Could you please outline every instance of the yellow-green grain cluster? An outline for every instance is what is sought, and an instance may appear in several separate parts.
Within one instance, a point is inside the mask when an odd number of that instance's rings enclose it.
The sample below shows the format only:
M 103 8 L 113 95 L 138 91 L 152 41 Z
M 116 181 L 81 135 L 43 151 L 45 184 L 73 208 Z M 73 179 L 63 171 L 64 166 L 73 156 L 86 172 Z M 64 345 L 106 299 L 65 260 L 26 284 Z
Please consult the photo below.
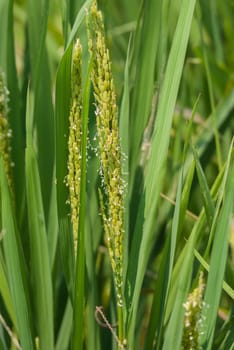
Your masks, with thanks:
M 184 305 L 185 310 L 184 327 L 183 337 L 182 344 L 182 350 L 200 350 L 199 341 L 199 331 L 201 328 L 201 311 L 204 303 L 203 300 L 204 281 L 203 277 L 203 273 L 200 273 L 198 287 L 193 290 L 189 295 Z
M 4 82 L 4 78 L 2 73 L 0 73 L 0 155 L 2 156 L 5 170 L 9 186 L 11 186 L 10 187 L 12 191 L 12 168 L 13 164 L 11 158 L 11 142 L 12 132 L 9 126 L 7 115 L 8 115 L 8 97 L 9 93 Z
M 122 306 L 123 300 L 122 284 L 123 280 L 122 272 L 123 258 L 123 236 L 124 232 L 123 223 L 123 198 L 124 186 L 121 173 L 121 154 L 118 127 L 118 114 L 115 90 L 113 82 L 109 52 L 106 46 L 105 42 L 103 20 L 101 12 L 97 10 L 96 0 L 94 1 L 90 9 L 90 13 L 88 19 L 89 49 L 93 59 L 92 81 L 96 103 L 96 114 L 99 150 L 101 165 L 101 171 L 103 191 L 99 191 L 101 200 L 101 207 L 107 246 L 109 251 L 115 282 L 118 306 Z
M 75 45 L 73 53 L 72 72 L 72 81 L 71 92 L 72 90 L 71 106 L 69 118 L 69 128 L 68 151 L 68 166 L 67 185 L 69 189 L 69 201 L 71 209 L 71 219 L 73 227 L 75 250 L 77 245 L 78 225 L 78 221 L 80 201 L 80 190 L 81 168 L 81 149 L 82 121 L 81 117 L 82 109 L 82 101 L 81 78 L 81 58 L 82 50 L 81 45 L 78 39 Z

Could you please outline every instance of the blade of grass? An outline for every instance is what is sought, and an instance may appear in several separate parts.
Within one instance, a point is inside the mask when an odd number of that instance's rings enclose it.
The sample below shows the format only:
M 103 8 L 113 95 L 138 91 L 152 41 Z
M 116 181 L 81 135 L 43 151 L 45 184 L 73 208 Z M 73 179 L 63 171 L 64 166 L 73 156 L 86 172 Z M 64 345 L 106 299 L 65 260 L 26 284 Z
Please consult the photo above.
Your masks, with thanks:
M 7 71 L 6 66 L 7 68 L 7 35 L 8 21 L 9 1 L 5 0 L 3 0 L 2 2 L 1 0 L 0 7 L 1 19 L 2 19 L 0 23 L 1 43 L 0 59 L 0 63 L 1 69 L 2 69 L 6 72 Z
M 179 242 L 181 237 L 180 236 L 182 231 L 182 227 L 184 222 L 187 207 L 193 179 L 194 175 L 194 172 L 195 166 L 193 162 L 187 175 L 187 176 L 181 196 L 177 201 L 179 206 L 179 212 L 178 214 L 179 216 L 177 220 L 176 215 L 176 208 L 175 210 L 173 220 L 174 224 L 172 227 L 172 234 L 174 231 L 174 235 L 176 238 L 177 242 Z M 172 274 L 172 269 L 174 258 L 173 256 L 173 260 L 171 257 L 170 260 L 170 278 L 168 278 L 167 296 L 164 307 L 165 308 L 164 312 L 160 331 L 162 332 L 163 326 L 166 322 L 165 322 L 167 303 L 168 303 L 169 287 L 171 287 L 172 283 L 173 283 L 171 278 Z M 157 349 L 160 349 L 161 343 L 159 343 L 161 342 L 157 343 Z M 178 185 L 177 197 L 180 196 L 179 190 L 179 186 Z M 189 131 L 187 137 L 188 139 L 189 137 Z M 174 243 L 174 251 L 175 249 L 175 241 Z M 186 145 L 185 147 L 185 153 L 186 151 Z M 180 170 L 183 172 L 184 169 Z M 159 335 L 162 337 L 162 334 Z M 172 252 L 171 255 L 172 257 Z
M 185 216 L 188 205 L 189 198 L 193 179 L 194 177 L 195 164 L 192 162 L 189 168 L 186 181 L 185 182 L 184 187 L 181 198 L 181 203 L 180 214 L 178 230 L 177 235 L 177 240 L 179 241 L 181 237 L 180 238 L 181 234 Z M 196 100 L 193 107 L 192 112 L 191 119 L 190 119 L 186 135 L 185 143 L 184 145 L 182 159 L 183 169 L 182 167 L 183 177 L 185 172 L 184 167 L 185 161 L 187 157 L 190 142 L 192 133 L 192 128 L 194 120 L 195 115 L 200 97 L 200 95 L 199 95 Z
M 166 330 L 162 350 L 170 349 L 179 350 L 181 345 L 181 341 L 183 329 L 183 324 L 184 314 L 183 303 L 185 302 L 189 289 L 192 272 L 193 256 L 192 252 L 193 252 L 195 242 L 191 240 L 188 244 L 183 266 L 177 278 L 178 280 L 176 296 L 174 300 L 174 304 L 172 312 L 167 329 Z
M 100 338 L 100 334 L 99 327 L 97 327 L 97 322 L 94 316 L 94 311 L 96 307 L 99 303 L 98 298 L 99 291 L 98 284 L 98 280 L 96 270 L 95 262 L 96 255 L 94 249 L 94 242 L 93 242 L 91 222 L 92 213 L 89 213 L 86 217 L 86 237 L 85 246 L 86 250 L 85 252 L 86 256 L 87 272 L 87 305 L 86 310 L 87 324 L 87 328 L 89 331 L 89 335 L 87 339 L 86 338 L 86 343 L 87 349 L 101 350 Z M 89 212 L 93 209 L 92 205 L 88 204 Z
M 84 20 L 84 19 L 91 4 L 93 0 L 86 0 L 82 7 L 77 15 L 74 23 L 70 34 L 68 39 L 67 46 L 66 45 L 67 49 L 71 44 L 78 31 L 79 28 Z
M 209 96 L 212 114 L 212 118 L 215 143 L 216 149 L 217 157 L 219 168 L 220 170 L 222 167 L 222 158 L 220 141 L 220 137 L 218 132 L 217 117 L 215 106 L 214 93 L 213 89 L 212 78 L 206 52 L 206 46 L 205 48 L 203 33 L 201 29 L 202 27 L 201 22 L 199 28 L 200 28 L 201 44 L 205 69 L 207 79 Z
M 183 1 L 178 21 L 168 62 L 163 85 L 159 101 L 155 129 L 152 141 L 150 157 L 146 175 L 145 196 L 145 219 L 143 231 L 143 237 L 140 248 L 139 255 L 130 257 L 135 260 L 135 264 L 139 266 L 136 277 L 131 275 L 131 271 L 129 271 L 129 279 L 133 294 L 131 310 L 128 327 L 129 327 L 130 347 L 133 341 L 133 332 L 135 325 L 135 321 L 141 287 L 149 255 L 151 251 L 153 236 L 153 226 L 155 219 L 155 214 L 162 185 L 164 165 L 168 148 L 171 124 L 177 95 L 188 41 L 189 33 L 194 11 L 195 1 Z M 135 236 L 139 236 L 139 232 L 135 232 Z
M 168 238 L 168 242 L 165 246 L 165 249 L 162 262 L 160 266 L 159 276 L 157 280 L 151 312 L 146 341 L 145 348 L 147 350 L 153 349 L 153 345 L 156 333 L 157 335 L 157 349 L 161 349 L 162 332 L 165 309 L 171 277 L 172 269 L 174 261 L 176 245 L 178 229 L 179 229 L 179 221 L 181 214 L 181 209 L 182 181 L 182 171 L 181 171 L 178 185 L 176 203 L 173 218 L 171 234 Z
M 71 27 L 74 22 L 76 18 L 76 16 L 80 8 L 83 4 L 86 1 L 84 0 L 78 2 L 71 0 L 69 0 L 70 4 L 69 6 L 70 12 L 70 14 L 69 12 Z
M 68 118 L 70 106 L 71 76 L 71 71 L 72 49 L 72 43 L 67 49 L 64 54 L 59 65 L 56 82 L 56 170 L 57 192 L 58 214 L 59 218 L 67 217 L 69 210 L 68 206 L 66 204 L 68 197 L 68 190 L 64 183 L 64 180 L 67 174 L 67 155 L 68 133 L 68 127 L 69 123 Z
M 207 258 L 209 254 L 210 250 L 212 244 L 215 231 L 218 220 L 218 217 L 220 209 L 222 204 L 224 193 L 226 186 L 228 178 L 228 174 L 230 165 L 231 157 L 231 152 L 229 151 L 228 159 L 224 167 L 225 170 L 224 173 L 223 179 L 219 190 L 216 207 L 215 209 L 214 216 L 211 229 L 210 231 L 209 240 L 207 244 L 206 250 L 204 254 L 204 257 Z M 233 148 L 234 138 L 231 143 L 230 149 L 232 149 Z
M 171 278 L 174 259 L 176 246 L 176 241 L 178 241 L 178 235 L 180 232 L 185 215 L 186 210 L 193 177 L 194 173 L 194 167 L 192 163 L 190 171 L 187 177 L 183 192 L 182 191 L 182 187 L 183 167 L 181 170 L 180 178 L 177 193 L 177 197 L 173 220 L 172 226 L 170 254 L 167 263 L 169 266 L 168 272 L 162 275 L 162 279 L 165 280 L 165 275 L 167 280 L 166 285 L 166 291 L 163 308 L 163 313 L 160 312 L 160 318 L 161 318 L 159 326 L 157 326 L 158 332 L 158 338 L 156 344 L 156 349 L 158 350 L 162 348 L 163 326 L 165 323 L 165 316 L 167 303 L 170 284 L 172 283 Z M 176 333 L 175 326 L 177 322 L 181 321 L 183 314 L 176 314 L 178 310 L 181 311 L 179 307 L 179 301 L 178 305 L 174 305 L 177 311 L 172 311 L 172 317 L 170 321 L 168 333 Z M 188 265 L 181 272 L 177 277 L 178 280 L 182 279 L 183 281 L 184 276 L 189 276 L 192 268 L 192 260 L 190 260 Z M 183 299 L 179 299 L 180 301 L 185 298 L 187 291 L 188 285 L 178 284 L 177 288 L 177 294 Z M 155 293 L 155 297 L 161 308 L 161 298 L 158 299 L 157 295 Z M 185 155 L 187 146 L 185 143 L 184 153 L 184 157 Z M 183 326 L 178 327 L 178 330 L 182 331 Z M 188 132 L 187 139 L 188 141 L 190 134 L 190 130 Z M 179 349 L 180 339 L 178 339 L 178 347 Z M 192 251 L 188 250 L 187 254 L 190 254 Z M 179 289 L 183 285 L 183 291 Z M 179 317 L 176 320 L 176 315 Z M 194 241 L 191 245 L 196 243 Z M 182 277 L 182 273 L 184 274 Z M 175 318 L 173 321 L 173 317 Z
M 51 188 L 54 164 L 54 115 L 51 88 L 51 77 L 46 44 L 46 36 L 49 7 L 49 0 L 44 1 L 40 0 L 35 3 L 33 0 L 29 0 L 27 4 L 28 8 L 28 30 L 30 57 L 30 66 L 32 79 L 31 86 L 34 92 L 34 111 L 33 115 L 35 128 L 37 135 L 37 142 L 38 162 L 43 202 L 43 205 L 45 209 L 45 219 L 47 224 L 51 194 Z
M 86 204 L 86 222 L 85 249 L 87 274 L 86 275 L 86 287 L 87 299 L 86 310 L 87 328 L 89 331 L 89 335 L 86 339 L 86 344 L 87 349 L 101 350 L 101 342 L 100 329 L 94 316 L 94 311 L 96 307 L 100 302 L 99 298 L 100 292 L 100 284 L 99 286 L 100 277 L 98 265 L 99 265 L 98 261 L 100 257 L 99 251 L 102 237 L 103 237 L 103 228 L 100 215 L 97 215 L 100 209 L 99 204 L 99 199 L 97 195 L 97 181 L 100 164 L 98 159 L 90 147 L 88 147 L 88 158 L 89 160 L 87 164 L 87 196 L 88 200 Z M 90 110 L 89 123 L 89 139 L 91 143 L 97 133 L 96 126 L 96 120 L 95 115 L 91 115 L 93 111 Z
M 67 174 L 67 164 L 68 154 L 67 154 L 69 114 L 70 104 L 71 76 L 72 44 L 70 45 L 65 52 L 59 65 L 56 82 L 56 123 L 55 121 L 56 129 L 56 165 L 57 199 L 58 220 L 59 230 L 59 244 L 62 261 L 65 277 L 70 295 L 73 295 L 74 271 L 74 253 L 72 231 L 69 215 L 69 207 L 66 203 L 69 197 L 68 189 L 64 182 Z
M 26 162 L 26 191 L 28 206 L 29 227 L 30 233 L 29 237 L 30 239 L 31 276 L 32 280 L 34 296 L 34 305 L 36 313 L 35 317 L 38 327 L 38 333 L 40 345 L 40 349 L 45 350 L 53 349 L 54 345 L 53 303 L 52 280 L 49 257 L 47 236 L 45 222 L 39 174 L 38 166 L 36 156 L 33 147 L 33 139 L 32 135 L 33 125 L 33 120 L 31 112 L 33 109 L 33 102 L 28 92 L 27 109 L 27 123 L 26 127 L 27 135 Z
M 38 333 L 40 341 L 40 349 L 48 350 L 53 348 L 53 299 L 51 273 L 48 248 L 48 243 L 46 233 L 43 208 L 40 187 L 40 182 L 37 165 L 35 154 L 32 147 L 28 144 L 26 151 L 26 178 L 27 200 L 30 205 L 28 208 L 29 219 L 30 239 L 31 267 L 34 293 L 34 298 L 36 310 L 36 318 L 38 322 Z
M 196 241 L 196 240 L 192 232 L 185 249 L 186 252 L 183 256 L 183 263 L 181 267 L 177 272 L 176 277 L 177 283 L 175 295 L 175 299 L 173 300 L 173 304 L 172 311 L 166 331 L 164 339 L 163 347 L 160 347 L 160 344 L 156 346 L 158 350 L 162 348 L 163 350 L 170 349 L 181 349 L 181 342 L 184 325 L 183 323 L 184 315 L 184 310 L 182 306 L 187 296 L 189 288 L 192 275 L 193 261 L 193 251 Z M 179 217 L 177 225 L 179 229 Z M 171 286 L 173 286 L 173 280 L 171 280 Z M 166 322 L 166 318 L 164 318 L 164 325 Z M 188 181 L 191 184 L 190 178 Z M 193 176 L 193 170 L 192 173 Z
M 130 167 L 132 176 L 134 175 L 134 171 L 139 159 L 139 152 L 144 130 L 146 126 L 150 114 L 153 95 L 154 83 L 154 78 L 156 62 L 157 51 L 159 39 L 161 18 L 162 2 L 161 0 L 157 1 L 144 1 L 143 22 L 141 31 L 141 35 L 139 55 L 137 58 L 136 66 L 142 69 L 137 69 L 136 74 L 132 103 L 131 104 L 131 116 L 134 116 L 134 120 L 131 120 L 131 127 L 130 131 L 131 135 L 131 152 Z
M 217 118 L 217 129 L 221 129 L 223 125 L 227 123 L 231 120 L 232 116 L 231 112 L 233 107 L 234 99 L 234 88 L 232 88 L 226 93 L 224 95 L 216 107 L 215 110 Z M 202 133 L 198 138 L 195 143 L 195 146 L 201 158 L 207 149 L 209 145 L 213 140 L 214 136 L 212 124 L 212 120 L 213 116 L 211 115 L 208 119 L 206 125 L 206 127 Z M 188 170 L 193 156 L 192 154 L 187 158 L 185 168 L 185 174 Z
M 62 321 L 57 338 L 56 343 L 55 350 L 67 350 L 69 347 L 70 338 L 72 330 L 73 314 L 73 310 L 72 305 L 70 299 L 68 299 L 66 307 Z
M 214 216 L 215 208 L 213 200 L 210 194 L 210 191 L 207 182 L 206 178 L 199 160 L 198 154 L 195 148 L 193 146 L 193 153 L 196 166 L 196 169 L 198 178 L 204 206 L 206 212 L 207 220 L 209 227 L 211 228 Z
M 200 254 L 196 249 L 195 249 L 194 253 L 196 258 L 205 269 L 208 273 L 210 269 L 210 266 L 206 261 Z M 224 291 L 228 294 L 228 296 L 234 300 L 234 289 L 232 289 L 230 285 L 228 285 L 224 280 L 223 283 L 222 287 Z
M 0 349 L 3 350 L 7 350 L 7 347 L 6 342 L 4 336 L 4 326 L 3 328 L 2 324 L 0 324 Z
M 202 18 L 203 26 L 205 26 L 205 30 L 207 31 L 211 38 L 214 51 L 213 55 L 214 54 L 218 62 L 221 63 L 221 61 L 223 61 L 224 56 L 223 47 L 220 30 L 218 12 L 217 14 L 218 8 L 217 3 L 213 2 L 214 1 L 210 1 L 208 2 L 198 4 L 201 6 L 202 14 Z
M 202 312 L 202 319 L 204 320 L 203 333 L 201 336 L 201 342 L 203 349 L 211 349 L 212 345 L 217 314 L 220 299 L 225 268 L 228 251 L 228 241 L 230 220 L 233 208 L 234 186 L 234 165 L 231 165 L 230 168 L 224 195 L 224 199 L 223 206 L 220 213 L 215 233 L 212 251 L 211 255 L 210 268 L 204 300 L 204 305 Z
M 48 222 L 48 246 L 50 261 L 51 271 L 52 271 L 54 264 L 56 254 L 56 250 L 58 241 L 58 223 L 57 206 L 56 185 L 55 180 L 55 176 L 53 176 L 54 181 L 53 181 L 52 185 L 51 198 L 49 209 Z
M 70 27 L 69 17 L 70 11 L 70 1 L 62 0 L 61 3 L 61 13 L 62 19 L 63 31 L 64 45 L 64 49 L 67 45 L 68 38 Z
M 86 285 L 87 297 L 86 315 L 87 323 L 87 328 L 89 331 L 89 335 L 86 339 L 86 344 L 87 349 L 101 350 L 101 332 L 94 315 L 95 307 L 100 304 L 99 296 L 100 294 L 100 282 L 99 263 L 100 255 L 99 251 L 101 242 L 103 235 L 103 228 L 100 215 L 97 215 L 100 209 L 99 204 L 99 199 L 97 196 L 97 181 L 99 168 L 100 166 L 98 158 L 94 155 L 93 151 L 89 148 L 89 154 L 92 158 L 88 161 L 87 168 L 87 196 L 88 200 L 86 204 L 86 229 L 85 246 L 86 264 L 87 272 L 86 277 L 87 281 Z M 97 132 L 95 127 L 96 117 L 90 113 L 89 122 L 89 140 L 91 141 L 95 136 Z
M 192 184 L 193 178 L 194 178 L 195 164 L 193 161 L 188 172 L 181 198 L 181 204 L 180 215 L 178 231 L 177 237 L 178 235 L 178 241 L 179 241 L 181 237 L 184 220 L 186 213 L 189 201 L 190 192 Z
M 26 287 L 26 278 L 24 270 L 20 244 L 15 223 L 10 193 L 4 171 L 4 168 L 2 158 L 0 158 L 0 178 L 1 200 L 1 204 L 2 226 L 6 233 L 3 240 L 3 245 L 6 264 L 8 280 L 17 321 L 17 328 L 19 331 L 19 339 L 24 350 L 30 350 L 35 348 L 34 345 L 31 326 L 31 318 L 28 294 Z
M 39 77 L 38 76 L 41 70 L 41 66 L 45 49 L 45 40 L 47 24 L 48 16 L 48 9 L 49 4 L 48 0 L 42 1 L 40 0 L 35 3 L 31 0 L 29 0 L 27 4 L 28 15 L 29 35 L 30 48 L 30 52 L 31 58 L 30 56 L 31 63 L 33 86 L 36 87 L 36 84 L 40 83 L 35 79 Z
M 5 268 L 3 260 L 2 252 L 0 252 L 0 294 L 12 322 L 18 333 L 16 317 L 13 304 L 12 298 L 10 292 L 9 285 L 7 279 Z
M 131 41 L 130 37 L 125 66 L 124 79 L 124 89 L 122 99 L 120 114 L 120 118 L 119 127 L 120 137 L 122 156 L 122 165 L 123 179 L 125 183 L 126 188 L 125 189 L 125 204 L 124 202 L 125 213 L 124 218 L 125 222 L 124 247 L 124 277 L 125 275 L 124 282 L 125 283 L 128 261 L 129 239 L 128 235 L 129 231 L 129 197 L 128 193 L 129 175 L 129 168 L 128 164 L 129 158 L 129 124 L 130 102 L 129 79 L 129 60 Z
M 193 245 L 194 246 L 201 236 L 204 231 L 206 222 L 206 217 L 204 208 L 203 208 L 193 228 L 188 240 L 185 245 L 176 262 L 176 264 L 173 270 L 171 285 L 171 290 L 170 290 L 165 318 L 165 323 L 167 323 L 172 310 L 174 306 L 174 302 L 176 297 L 176 292 L 178 288 L 178 276 L 180 272 L 183 267 L 186 256 L 188 249 L 188 245 Z M 211 192 L 212 197 L 215 197 L 220 189 L 220 187 L 224 178 L 224 167 L 218 175 L 212 187 Z

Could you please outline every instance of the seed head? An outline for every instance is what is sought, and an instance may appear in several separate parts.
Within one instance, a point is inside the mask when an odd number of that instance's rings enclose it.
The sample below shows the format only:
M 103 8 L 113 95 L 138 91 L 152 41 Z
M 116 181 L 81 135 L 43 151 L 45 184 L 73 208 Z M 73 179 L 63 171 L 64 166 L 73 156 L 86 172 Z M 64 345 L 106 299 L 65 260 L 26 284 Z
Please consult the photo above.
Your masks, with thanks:
M 105 42 L 104 28 L 102 14 L 98 11 L 96 1 L 93 1 L 87 21 L 89 50 L 93 60 L 92 80 L 96 105 L 96 116 L 99 150 L 101 165 L 102 188 L 99 192 L 104 229 L 112 267 L 114 275 L 118 306 L 122 306 L 123 302 L 123 293 L 122 289 L 123 273 L 123 236 L 124 232 L 123 209 L 123 201 L 124 185 L 122 177 L 120 144 L 118 128 L 118 112 L 117 108 L 116 95 L 113 82 L 109 52 Z
M 77 40 L 74 47 L 72 65 L 72 84 L 71 88 L 72 94 L 71 101 L 71 105 L 69 117 L 69 127 L 68 150 L 68 174 L 66 178 L 66 182 L 69 189 L 69 201 L 71 209 L 71 219 L 73 228 L 75 251 L 77 247 L 78 221 L 80 201 L 80 189 L 81 167 L 81 144 L 82 126 L 81 122 L 82 104 L 81 72 L 81 58 L 82 50 L 81 45 L 79 40 Z
M 201 320 L 201 313 L 204 302 L 203 303 L 203 299 L 204 281 L 203 274 L 201 271 L 199 278 L 198 287 L 193 290 L 189 295 L 184 305 L 185 310 L 184 325 L 184 329 L 182 343 L 182 350 L 200 350 L 199 341 L 199 332 Z
M 9 126 L 8 119 L 8 111 L 9 111 L 8 107 L 9 93 L 6 86 L 4 81 L 4 77 L 2 73 L 0 73 L 0 153 L 3 159 L 4 166 L 9 186 L 12 192 L 13 192 L 12 170 L 13 164 L 11 157 L 11 144 L 12 132 Z

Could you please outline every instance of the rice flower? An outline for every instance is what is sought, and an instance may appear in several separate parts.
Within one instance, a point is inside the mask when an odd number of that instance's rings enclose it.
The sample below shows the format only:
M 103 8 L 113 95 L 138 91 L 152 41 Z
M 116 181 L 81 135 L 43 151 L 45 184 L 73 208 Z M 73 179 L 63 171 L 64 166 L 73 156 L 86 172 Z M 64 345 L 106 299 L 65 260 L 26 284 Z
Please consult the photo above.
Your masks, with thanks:
M 92 80 L 96 105 L 96 116 L 98 139 L 100 160 L 101 166 L 102 190 L 99 191 L 101 207 L 101 211 L 103 222 L 106 242 L 109 252 L 115 283 L 118 307 L 122 307 L 123 303 L 123 259 L 124 211 L 123 206 L 124 185 L 122 177 L 121 160 L 121 153 L 118 126 L 118 112 L 115 92 L 111 69 L 111 64 L 108 50 L 105 41 L 103 20 L 101 12 L 97 10 L 97 5 L 95 0 L 90 9 L 88 20 L 89 49 L 93 59 Z
M 2 73 L 0 73 L 0 155 L 2 156 L 6 175 L 11 191 L 13 190 L 12 171 L 12 167 L 13 165 L 11 157 L 11 144 L 12 132 L 9 126 L 8 120 L 7 115 L 8 117 L 8 99 L 9 93 L 6 86 L 4 82 L 4 77 Z
M 71 220 L 73 228 L 74 240 L 75 252 L 77 247 L 79 207 L 80 205 L 80 190 L 81 168 L 81 147 L 82 125 L 82 121 L 81 117 L 82 111 L 82 100 L 81 77 L 81 62 L 82 48 L 79 39 L 75 43 L 73 54 L 72 67 L 72 84 L 71 89 L 72 93 L 71 102 L 71 107 L 69 117 L 69 127 L 68 150 L 68 174 L 66 180 L 67 185 L 69 189 L 69 201 L 71 209 Z
M 199 341 L 199 332 L 201 324 L 201 314 L 202 308 L 204 304 L 203 299 L 203 292 L 205 284 L 204 283 L 203 273 L 201 272 L 199 276 L 198 287 L 193 290 L 189 295 L 184 305 L 185 310 L 184 325 L 184 329 L 182 343 L 182 350 L 200 350 Z

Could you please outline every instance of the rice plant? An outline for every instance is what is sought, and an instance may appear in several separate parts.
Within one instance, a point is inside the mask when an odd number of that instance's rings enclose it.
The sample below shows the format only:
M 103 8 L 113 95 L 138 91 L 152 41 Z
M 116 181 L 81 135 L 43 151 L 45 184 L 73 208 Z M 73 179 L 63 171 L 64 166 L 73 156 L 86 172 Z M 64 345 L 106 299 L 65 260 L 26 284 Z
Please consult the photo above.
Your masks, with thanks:
M 116 1 L 0 0 L 0 286 L 0 349 L 47 350 L 113 349 L 130 350 L 234 349 L 233 321 L 234 317 L 234 223 L 233 103 L 234 99 L 233 76 L 233 5 L 231 1 L 143 0 Z

